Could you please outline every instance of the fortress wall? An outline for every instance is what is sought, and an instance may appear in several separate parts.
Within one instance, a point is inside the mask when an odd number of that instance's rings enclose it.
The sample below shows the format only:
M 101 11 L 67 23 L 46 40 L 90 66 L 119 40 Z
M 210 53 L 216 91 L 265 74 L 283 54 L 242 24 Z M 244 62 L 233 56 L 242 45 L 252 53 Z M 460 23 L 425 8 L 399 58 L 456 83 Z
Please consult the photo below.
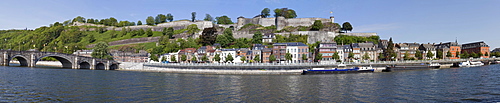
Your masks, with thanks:
M 286 26 L 292 26 L 296 27 L 297 26 L 311 26 L 314 22 L 316 20 L 320 20 L 323 22 L 321 23 L 331 22 L 331 19 L 321 18 L 292 18 L 290 19 L 286 19 Z
M 342 33 L 341 35 L 355 36 L 364 37 L 377 36 L 377 33 Z
M 275 25 L 275 18 L 264 18 L 260 19 L 260 20 L 259 24 L 263 26 L 268 26 Z

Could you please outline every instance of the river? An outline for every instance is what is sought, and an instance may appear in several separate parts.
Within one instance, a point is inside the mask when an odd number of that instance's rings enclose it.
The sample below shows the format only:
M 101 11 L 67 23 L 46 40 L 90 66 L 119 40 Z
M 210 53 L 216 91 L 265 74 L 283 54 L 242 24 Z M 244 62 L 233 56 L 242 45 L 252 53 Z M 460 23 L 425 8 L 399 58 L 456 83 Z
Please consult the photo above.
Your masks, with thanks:
M 0 66 L 0 102 L 500 102 L 500 64 L 479 67 L 401 71 L 376 73 L 322 75 L 219 75 L 185 74 L 127 71 L 83 70 L 67 69 L 15 67 Z

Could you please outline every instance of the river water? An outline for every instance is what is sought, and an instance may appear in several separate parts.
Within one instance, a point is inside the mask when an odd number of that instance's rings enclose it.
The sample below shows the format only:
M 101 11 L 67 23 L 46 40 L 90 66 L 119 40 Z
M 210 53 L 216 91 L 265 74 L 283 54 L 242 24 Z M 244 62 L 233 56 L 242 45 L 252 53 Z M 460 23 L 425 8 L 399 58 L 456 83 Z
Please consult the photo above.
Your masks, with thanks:
M 349 74 L 323 75 L 215 75 L 160 73 L 148 72 L 118 71 L 61 69 L 45 68 L 13 67 L 0 66 L 0 102 L 500 102 L 500 65 L 490 65 L 481 67 L 463 68 L 418 70 L 375 73 Z

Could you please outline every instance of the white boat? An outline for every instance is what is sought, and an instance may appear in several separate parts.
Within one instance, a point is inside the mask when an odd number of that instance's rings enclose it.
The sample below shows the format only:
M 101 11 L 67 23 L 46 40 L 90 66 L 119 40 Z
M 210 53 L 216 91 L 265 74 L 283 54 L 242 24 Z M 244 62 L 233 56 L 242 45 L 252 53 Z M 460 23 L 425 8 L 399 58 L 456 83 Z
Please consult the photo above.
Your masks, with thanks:
M 482 66 L 485 64 L 479 61 L 465 61 L 467 62 L 463 62 L 458 65 L 461 67 L 471 67 Z
M 441 64 L 437 63 L 430 63 L 427 65 L 431 68 L 440 68 L 441 66 Z

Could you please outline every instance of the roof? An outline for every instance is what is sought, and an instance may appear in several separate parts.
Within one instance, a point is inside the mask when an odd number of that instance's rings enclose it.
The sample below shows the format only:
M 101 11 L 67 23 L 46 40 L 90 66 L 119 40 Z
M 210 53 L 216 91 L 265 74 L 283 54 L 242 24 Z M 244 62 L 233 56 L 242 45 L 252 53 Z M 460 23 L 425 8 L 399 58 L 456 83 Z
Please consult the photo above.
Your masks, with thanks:
M 272 45 L 280 45 L 293 46 L 309 46 L 305 44 L 300 42 L 290 42 L 288 43 L 275 43 Z
M 351 46 L 353 48 L 360 48 L 359 43 L 352 43 Z
M 369 48 L 374 47 L 374 44 L 372 43 L 358 43 L 359 47 L 364 48 Z
M 432 44 L 423 44 L 420 46 L 426 49 L 435 49 L 434 45 Z

